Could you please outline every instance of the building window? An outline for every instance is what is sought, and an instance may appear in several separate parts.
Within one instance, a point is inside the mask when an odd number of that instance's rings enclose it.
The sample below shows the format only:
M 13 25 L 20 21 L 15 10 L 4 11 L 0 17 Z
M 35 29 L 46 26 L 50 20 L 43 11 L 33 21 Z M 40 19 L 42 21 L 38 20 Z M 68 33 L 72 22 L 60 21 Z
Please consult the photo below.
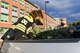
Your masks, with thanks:
M 24 15 L 24 10 L 20 9 L 20 14 Z
M 9 7 L 8 3 L 2 1 L 1 6 L 2 8 L 7 9 L 8 9 L 8 5 Z
M 7 32 L 8 28 L 3 28 L 3 26 L 0 30 L 0 33 L 5 34 Z
M 5 2 L 2 1 L 1 4 L 1 13 L 3 13 L 8 14 L 8 10 L 9 4 Z
M 1 21 L 4 22 L 8 22 L 8 14 L 2 13 L 1 14 Z
M 18 0 L 13 0 L 14 2 L 18 2 Z
M 31 10 L 35 10 L 35 8 L 33 6 Z
M 20 0 L 20 4 L 23 5 L 24 5 L 24 0 Z
M 17 12 L 17 8 L 18 9 L 16 6 L 12 6 L 12 10 L 13 12 Z
M 26 15 L 29 15 L 29 12 L 26 12 Z
M 15 6 L 12 6 L 12 16 L 17 16 L 17 9 L 19 9 Z
M 16 16 L 12 16 L 12 23 L 15 23 L 18 19 Z
M 26 4 L 26 8 L 29 8 L 30 7 L 29 4 Z

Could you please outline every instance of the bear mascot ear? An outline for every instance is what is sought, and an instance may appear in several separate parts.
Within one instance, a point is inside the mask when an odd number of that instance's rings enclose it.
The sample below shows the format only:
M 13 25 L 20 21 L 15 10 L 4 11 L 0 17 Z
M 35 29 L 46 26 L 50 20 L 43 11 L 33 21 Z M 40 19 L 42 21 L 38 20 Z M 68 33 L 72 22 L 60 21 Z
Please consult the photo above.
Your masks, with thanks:
M 33 18 L 35 23 L 38 25 L 43 25 L 43 15 L 41 10 L 34 10 L 30 13 Z

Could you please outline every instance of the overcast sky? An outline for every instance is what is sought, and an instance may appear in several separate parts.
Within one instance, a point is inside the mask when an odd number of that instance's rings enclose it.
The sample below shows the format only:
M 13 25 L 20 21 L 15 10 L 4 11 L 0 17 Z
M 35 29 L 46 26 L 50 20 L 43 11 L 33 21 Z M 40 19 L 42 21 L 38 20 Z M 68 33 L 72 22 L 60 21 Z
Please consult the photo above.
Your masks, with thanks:
M 47 0 L 48 1 L 50 2 L 46 4 L 47 9 L 46 7 L 47 10 L 47 14 L 48 14 L 53 17 L 56 18 L 65 18 L 65 16 L 68 20 L 68 23 L 75 21 L 75 20 L 80 21 L 80 0 Z M 30 1 L 35 4 L 36 4 L 43 10 L 45 10 L 45 2 L 46 0 L 28 0 Z

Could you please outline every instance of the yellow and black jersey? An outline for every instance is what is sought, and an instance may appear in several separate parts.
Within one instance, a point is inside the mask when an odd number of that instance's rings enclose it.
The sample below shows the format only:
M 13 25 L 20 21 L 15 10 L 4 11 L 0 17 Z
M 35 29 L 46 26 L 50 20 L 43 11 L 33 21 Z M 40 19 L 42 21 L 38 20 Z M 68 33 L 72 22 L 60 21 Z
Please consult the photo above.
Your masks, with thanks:
M 21 39 L 19 38 L 23 35 L 29 34 L 28 33 L 33 27 L 34 22 L 33 24 L 33 18 L 30 16 L 23 16 L 25 17 L 20 17 L 17 22 L 15 22 L 9 30 L 3 35 L 1 39 L 6 40 L 4 39 L 8 40 Z
M 17 29 L 23 32 L 25 32 L 29 27 L 33 27 L 33 18 L 30 16 L 23 16 L 25 17 L 20 17 L 17 22 L 12 25 L 15 25 L 15 31 Z

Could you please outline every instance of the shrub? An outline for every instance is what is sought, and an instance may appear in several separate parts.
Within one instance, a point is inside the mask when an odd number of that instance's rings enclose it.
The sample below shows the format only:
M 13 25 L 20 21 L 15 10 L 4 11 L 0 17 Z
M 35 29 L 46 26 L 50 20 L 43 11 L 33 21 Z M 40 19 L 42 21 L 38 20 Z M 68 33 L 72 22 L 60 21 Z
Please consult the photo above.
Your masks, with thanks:
M 36 34 L 36 39 L 59 39 L 70 38 L 71 36 L 68 32 L 67 28 L 59 28 L 61 29 L 50 30 L 42 32 Z

